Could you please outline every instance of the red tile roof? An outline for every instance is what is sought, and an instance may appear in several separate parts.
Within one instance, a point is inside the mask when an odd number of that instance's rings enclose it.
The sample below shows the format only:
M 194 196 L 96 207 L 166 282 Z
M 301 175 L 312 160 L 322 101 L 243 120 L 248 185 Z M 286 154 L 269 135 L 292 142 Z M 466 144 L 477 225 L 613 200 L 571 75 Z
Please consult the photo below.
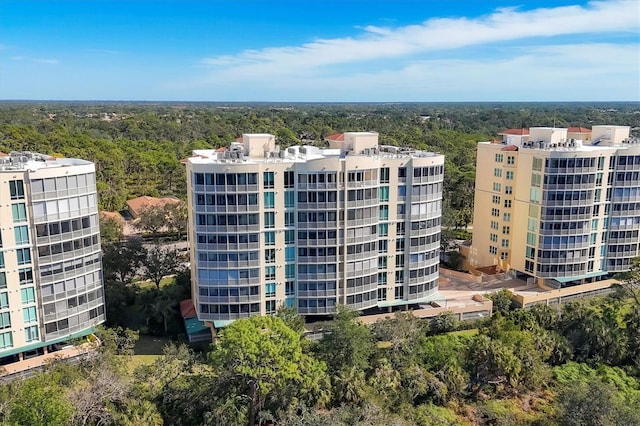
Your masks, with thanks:
M 224 152 L 228 150 L 226 147 L 220 147 L 216 149 L 215 148 L 215 152 Z
M 192 299 L 185 299 L 180 302 L 180 309 L 181 315 L 184 319 L 197 317 L 196 316 L 196 311 Z
M 180 202 L 180 200 L 176 198 L 172 197 L 167 197 L 159 198 L 147 196 L 143 196 L 130 200 L 126 201 L 129 210 L 137 217 L 141 211 L 146 207 L 161 207 L 167 204 L 171 204 Z
M 235 141 L 238 142 L 243 142 L 243 136 L 240 136 L 236 138 Z
M 344 133 L 337 133 L 335 134 L 329 135 L 325 137 L 326 140 L 335 141 L 344 141 Z
M 500 150 L 503 151 L 518 151 L 519 148 L 515 145 L 507 145 Z
M 0 152 L 0 157 L 5 157 L 10 155 L 3 152 Z
M 582 127 L 569 127 L 567 130 L 568 132 L 573 133 L 590 133 L 592 132 L 591 129 Z
M 521 135 L 519 136 L 525 135 L 529 135 L 529 129 L 525 128 L 511 128 L 513 129 L 508 129 L 503 131 L 498 134 L 501 135 Z
M 124 222 L 124 219 L 121 214 L 117 212 L 101 211 L 100 212 L 100 217 L 103 219 L 114 219 L 119 222 Z

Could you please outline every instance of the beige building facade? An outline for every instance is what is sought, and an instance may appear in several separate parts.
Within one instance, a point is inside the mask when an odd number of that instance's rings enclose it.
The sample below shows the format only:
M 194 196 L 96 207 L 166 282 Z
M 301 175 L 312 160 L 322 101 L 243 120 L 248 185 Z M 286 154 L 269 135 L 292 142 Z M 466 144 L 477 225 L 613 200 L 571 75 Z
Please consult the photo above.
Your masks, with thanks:
M 280 150 L 271 134 L 246 134 L 226 151 L 197 149 L 187 161 L 188 192 L 193 300 L 200 320 L 211 322 L 218 327 L 238 318 L 272 314 L 282 305 L 294 307 L 303 315 L 327 315 L 334 312 L 338 303 L 360 310 L 417 304 L 437 293 L 444 157 L 437 154 L 378 144 L 378 134 L 370 132 L 347 132 L 327 137 L 329 149 L 299 145 Z
M 46 352 L 52 345 L 89 334 L 105 319 L 95 169 L 93 164 L 85 160 L 54 158 L 27 151 L 0 155 L 0 358 L 20 357 L 27 352 Z
M 512 129 L 502 133 L 502 141 L 478 143 L 473 238 L 467 261 L 471 269 L 494 265 L 504 271 L 515 270 L 542 285 L 560 287 L 602 279 L 614 273 L 628 270 L 633 258 L 640 255 L 640 144 L 637 138 L 630 137 L 630 128 L 625 126 L 594 126 L 585 141 L 570 136 L 586 135 L 586 129 L 536 127 L 528 129 Z

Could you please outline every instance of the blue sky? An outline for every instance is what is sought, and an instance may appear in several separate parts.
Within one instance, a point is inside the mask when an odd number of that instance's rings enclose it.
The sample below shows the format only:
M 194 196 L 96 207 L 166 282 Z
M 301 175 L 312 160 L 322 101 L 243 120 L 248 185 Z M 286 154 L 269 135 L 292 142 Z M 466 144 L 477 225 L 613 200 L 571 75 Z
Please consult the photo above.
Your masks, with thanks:
M 454 1 L 408 0 L 316 0 L 107 1 L 1 0 L 0 5 L 0 99 L 77 100 L 255 101 L 346 102 L 524 101 L 640 101 L 640 0 L 567 1 L 459 0 Z

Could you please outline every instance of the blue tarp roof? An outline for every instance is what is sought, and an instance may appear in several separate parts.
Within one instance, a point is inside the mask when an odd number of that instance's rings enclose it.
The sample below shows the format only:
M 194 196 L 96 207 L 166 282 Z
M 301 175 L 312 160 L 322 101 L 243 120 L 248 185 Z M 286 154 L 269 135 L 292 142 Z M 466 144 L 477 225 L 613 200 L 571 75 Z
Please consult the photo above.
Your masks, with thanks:
M 187 318 L 189 319 L 184 319 L 185 326 L 187 334 L 192 335 L 190 334 L 195 334 L 209 329 L 209 328 L 205 326 L 203 322 L 198 320 L 197 318 Z

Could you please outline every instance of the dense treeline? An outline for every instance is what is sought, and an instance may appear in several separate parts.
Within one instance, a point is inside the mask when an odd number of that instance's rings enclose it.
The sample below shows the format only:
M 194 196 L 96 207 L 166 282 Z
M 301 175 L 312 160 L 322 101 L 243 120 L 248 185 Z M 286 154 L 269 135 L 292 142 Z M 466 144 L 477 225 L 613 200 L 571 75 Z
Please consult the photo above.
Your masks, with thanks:
M 0 387 L 3 402 L 0 413 L 3 424 L 57 425 L 92 424 L 252 425 L 256 421 L 275 420 L 281 425 L 392 425 L 525 424 L 552 425 L 639 424 L 640 400 L 637 367 L 634 363 L 639 349 L 633 346 L 630 324 L 624 315 L 617 317 L 615 327 L 608 323 L 608 310 L 620 315 L 626 305 L 618 300 L 607 300 L 603 307 L 587 304 L 568 304 L 561 316 L 549 308 L 512 312 L 486 322 L 474 337 L 451 334 L 433 335 L 427 324 L 402 314 L 369 328 L 356 322 L 351 312 L 342 311 L 328 327 L 329 334 L 316 345 L 304 340 L 300 333 L 279 317 L 258 317 L 237 322 L 225 330 L 206 358 L 182 346 L 169 346 L 155 364 L 138 367 L 131 378 L 125 359 L 104 353 L 77 366 L 57 364 L 38 377 Z M 619 329 L 613 352 L 597 342 L 603 334 Z M 116 335 L 111 351 L 128 349 L 118 342 L 124 339 Z M 577 318 L 596 318 L 588 322 L 575 329 Z M 547 326 L 558 326 L 558 332 L 547 330 Z
M 343 309 L 323 328 L 324 337 L 316 343 L 304 338 L 302 318 L 286 308 L 273 317 L 255 317 L 234 322 L 219 333 L 215 344 L 202 354 L 183 346 L 167 345 L 164 355 L 149 365 L 140 365 L 132 372 L 128 362 L 135 333 L 116 329 L 107 330 L 101 335 L 103 346 L 94 357 L 78 365 L 52 364 L 48 371 L 33 378 L 0 386 L 0 423 L 12 425 L 254 425 L 274 421 L 280 426 L 369 425 L 618 425 L 640 425 L 640 261 L 627 277 L 630 283 L 613 296 L 567 304 L 558 309 L 541 305 L 529 310 L 513 310 L 499 301 L 505 294 L 495 296 L 500 311 L 491 318 L 477 323 L 477 330 L 450 333 L 456 326 L 451 315 L 444 314 L 429 322 L 403 312 L 369 326 L 358 322 L 356 313 Z
M 114 211 L 122 209 L 126 200 L 141 195 L 170 195 L 185 196 L 184 168 L 178 160 L 190 155 L 192 149 L 217 147 L 227 144 L 243 133 L 269 132 L 275 134 L 282 146 L 304 142 L 322 145 L 324 137 L 332 133 L 346 131 L 378 131 L 382 144 L 403 145 L 440 152 L 446 154 L 445 219 L 448 224 L 464 225 L 471 220 L 475 171 L 475 142 L 492 138 L 501 130 L 512 127 L 541 125 L 572 126 L 590 126 L 594 124 L 618 124 L 640 128 L 640 117 L 637 104 L 383 104 L 239 104 L 223 105 L 202 103 L 178 104 L 5 103 L 0 106 L 0 151 L 27 150 L 53 155 L 84 158 L 96 162 L 101 209 Z

